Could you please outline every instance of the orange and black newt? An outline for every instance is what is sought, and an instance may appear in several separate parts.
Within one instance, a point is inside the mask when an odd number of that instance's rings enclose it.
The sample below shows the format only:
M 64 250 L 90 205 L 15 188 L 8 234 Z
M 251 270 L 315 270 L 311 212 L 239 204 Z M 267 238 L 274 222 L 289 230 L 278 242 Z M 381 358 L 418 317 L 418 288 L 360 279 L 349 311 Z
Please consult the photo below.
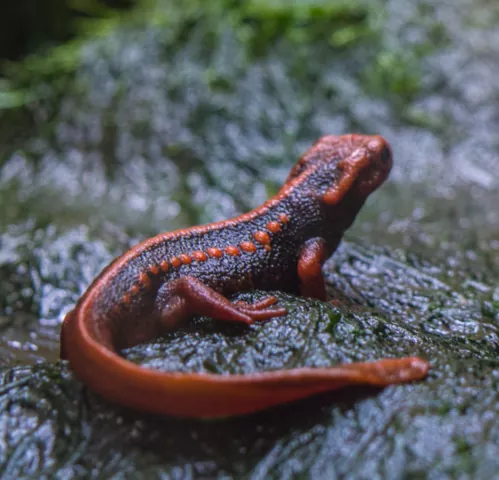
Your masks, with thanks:
M 239 375 L 162 372 L 140 367 L 119 355 L 119 350 L 149 340 L 177 327 L 193 315 L 205 315 L 218 320 L 248 324 L 284 315 L 287 310 L 274 306 L 278 299 L 269 296 L 254 304 L 239 301 L 231 302 L 226 296 L 242 291 L 279 289 L 326 301 L 326 293 L 321 267 L 338 245 L 344 232 L 352 223 L 368 195 L 383 183 L 391 170 L 392 156 L 388 143 L 380 136 L 346 135 L 323 137 L 301 157 L 278 194 L 253 211 L 230 220 L 164 233 L 142 242 L 110 264 L 91 285 L 63 322 L 61 337 L 61 358 L 67 359 L 76 376 L 93 390 L 119 404 L 143 411 L 190 417 L 216 417 L 243 414 L 350 385 L 383 386 L 425 378 L 429 367 L 426 361 L 415 357 L 346 364 L 328 368 L 303 368 Z

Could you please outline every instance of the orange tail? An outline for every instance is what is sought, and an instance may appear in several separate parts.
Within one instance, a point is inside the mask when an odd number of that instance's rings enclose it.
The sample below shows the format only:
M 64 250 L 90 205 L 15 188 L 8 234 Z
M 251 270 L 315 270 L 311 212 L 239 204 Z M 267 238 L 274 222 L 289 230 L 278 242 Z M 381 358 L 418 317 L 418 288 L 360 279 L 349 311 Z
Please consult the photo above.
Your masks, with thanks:
M 427 362 L 417 357 L 409 357 L 398 359 L 386 359 L 369 363 L 353 363 L 330 368 L 305 368 L 267 372 L 247 375 L 232 375 L 194 374 L 160 372 L 138 366 L 124 359 L 106 345 L 107 341 L 99 342 L 92 326 L 88 327 L 90 318 L 84 318 L 83 310 L 78 308 L 68 315 L 63 326 L 61 351 L 64 358 L 68 358 L 75 375 L 96 392 L 118 404 L 143 411 L 189 417 L 219 417 L 244 414 L 260 410 L 279 404 L 290 402 L 322 392 L 353 385 L 371 385 L 379 387 L 421 379 L 426 376 L 429 366 Z

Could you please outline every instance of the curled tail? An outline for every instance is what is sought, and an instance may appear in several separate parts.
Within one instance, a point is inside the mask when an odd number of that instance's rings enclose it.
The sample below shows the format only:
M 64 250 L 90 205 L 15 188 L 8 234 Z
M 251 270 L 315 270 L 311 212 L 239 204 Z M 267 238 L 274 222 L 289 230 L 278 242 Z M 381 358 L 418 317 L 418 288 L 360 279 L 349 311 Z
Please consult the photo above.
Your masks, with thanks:
M 185 373 L 161 372 L 141 367 L 121 357 L 112 346 L 112 339 L 106 338 L 108 330 L 102 323 L 103 319 L 92 319 L 91 310 L 79 307 L 69 313 L 64 323 L 61 338 L 61 357 L 68 360 L 77 377 L 97 393 L 118 404 L 142 411 L 188 417 L 222 417 L 250 413 L 276 405 L 301 399 L 318 393 L 355 385 L 370 385 L 379 387 L 421 379 L 425 377 L 429 367 L 428 362 L 416 357 L 409 357 L 398 359 L 388 359 L 367 363 L 353 363 L 330 368 L 306 368 L 273 371 L 247 375 L 219 375 L 200 373 Z

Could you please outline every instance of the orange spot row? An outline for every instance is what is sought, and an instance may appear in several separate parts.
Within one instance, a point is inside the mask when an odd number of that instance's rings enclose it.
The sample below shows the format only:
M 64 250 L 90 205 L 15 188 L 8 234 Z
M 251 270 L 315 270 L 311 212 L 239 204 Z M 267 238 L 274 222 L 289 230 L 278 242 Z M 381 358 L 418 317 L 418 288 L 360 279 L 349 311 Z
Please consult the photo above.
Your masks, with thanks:
M 144 272 L 141 272 L 139 275 L 139 282 L 142 287 L 147 289 L 148 288 L 150 287 L 151 281 L 151 280 L 148 274 Z
M 207 254 L 211 257 L 215 258 L 219 258 L 223 256 L 223 253 L 221 249 L 215 247 L 211 247 L 207 249 Z
M 192 259 L 189 255 L 185 254 L 181 254 L 179 257 L 180 260 L 182 264 L 190 264 L 192 261 Z
M 281 213 L 279 216 L 279 220 L 284 224 L 288 223 L 289 219 L 288 215 L 284 213 Z
M 249 253 L 253 253 L 256 251 L 256 247 L 255 244 L 249 241 L 245 241 L 240 243 L 240 248 L 245 252 Z
M 207 256 L 204 252 L 200 251 L 196 251 L 191 254 L 191 255 L 194 260 L 202 262 L 207 260 Z
M 132 286 L 130 290 L 130 294 L 133 296 L 137 295 L 140 291 L 140 287 L 136 284 Z
M 256 245 L 250 241 L 244 241 L 239 244 L 239 248 L 233 245 L 226 246 L 224 251 L 216 247 L 210 247 L 206 249 L 206 253 L 199 250 L 195 251 L 190 254 L 182 254 L 172 257 L 169 261 L 164 260 L 158 265 L 151 265 L 146 272 L 139 273 L 138 283 L 133 285 L 128 293 L 123 296 L 122 300 L 124 304 L 130 304 L 133 296 L 137 295 L 140 292 L 141 288 L 146 289 L 151 286 L 151 279 L 150 275 L 154 276 L 161 272 L 167 272 L 171 266 L 178 269 L 182 264 L 186 265 L 191 264 L 193 260 L 200 262 L 206 261 L 208 257 L 217 258 L 221 258 L 224 253 L 233 256 L 237 256 L 241 255 L 241 251 L 248 253 L 254 253 L 257 249 Z M 279 221 L 269 221 L 266 225 L 266 229 L 272 233 L 278 233 L 282 228 L 281 224 L 287 224 L 290 218 L 284 213 L 279 214 Z M 268 233 L 260 229 L 253 234 L 254 239 L 265 248 L 266 251 L 271 251 L 271 239 Z
M 269 245 L 270 243 L 270 237 L 268 233 L 263 231 L 258 231 L 254 233 L 253 236 L 257 242 L 261 243 L 263 245 Z
M 157 265 L 153 265 L 149 267 L 149 272 L 154 275 L 157 275 L 159 272 L 159 267 Z
M 266 227 L 270 232 L 275 233 L 279 232 L 281 228 L 281 225 L 276 221 L 271 221 L 267 223 Z
M 233 246 L 228 246 L 225 248 L 225 252 L 230 255 L 233 256 L 239 256 L 241 253 L 239 249 L 237 247 Z
M 180 259 L 181 258 L 176 257 L 172 257 L 170 260 L 171 265 L 175 268 L 179 268 L 182 263 Z

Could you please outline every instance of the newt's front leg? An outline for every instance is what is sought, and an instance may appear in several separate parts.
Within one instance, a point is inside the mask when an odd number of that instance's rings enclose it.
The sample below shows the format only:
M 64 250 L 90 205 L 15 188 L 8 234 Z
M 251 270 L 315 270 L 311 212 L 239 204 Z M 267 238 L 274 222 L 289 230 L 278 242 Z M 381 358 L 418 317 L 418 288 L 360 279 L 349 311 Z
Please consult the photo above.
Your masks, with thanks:
M 300 294 L 306 297 L 315 298 L 322 301 L 326 301 L 326 291 L 324 279 L 322 272 L 322 266 L 328 257 L 328 251 L 326 241 L 322 238 L 312 238 L 306 242 L 300 252 L 298 263 L 298 275 L 300 282 Z
M 353 385 L 360 383 L 382 386 L 421 379 L 426 375 L 429 367 L 428 363 L 418 358 L 410 357 L 406 357 L 398 359 L 383 359 L 373 362 L 358 362 L 325 369 L 329 374 L 329 379 L 333 384 L 336 379 L 343 382 L 344 386 Z M 326 291 L 324 278 L 322 272 L 322 266 L 329 256 L 331 250 L 323 238 L 312 238 L 306 242 L 300 252 L 298 263 L 298 275 L 300 282 L 300 294 L 306 297 L 315 298 L 322 301 L 326 301 Z M 298 377 L 306 371 L 308 376 L 307 368 L 295 371 Z M 282 371 L 283 378 L 288 376 L 287 371 Z

